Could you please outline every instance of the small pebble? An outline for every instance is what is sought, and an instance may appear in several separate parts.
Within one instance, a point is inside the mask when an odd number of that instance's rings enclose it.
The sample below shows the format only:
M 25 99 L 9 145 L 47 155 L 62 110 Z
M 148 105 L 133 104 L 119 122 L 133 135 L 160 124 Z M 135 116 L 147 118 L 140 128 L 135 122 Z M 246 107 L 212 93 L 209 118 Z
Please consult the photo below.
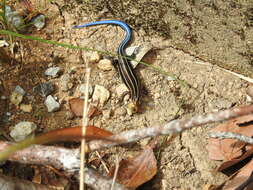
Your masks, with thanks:
M 22 87 L 18 85 L 16 86 L 14 91 L 22 95 L 23 96 L 27 93 L 25 91 Z
M 60 104 L 55 100 L 53 96 L 50 95 L 48 96 L 47 97 L 44 103 L 45 103 L 46 106 L 48 110 L 48 112 L 53 112 L 59 110 L 60 106 Z
M 103 59 L 99 61 L 97 65 L 99 69 L 103 70 L 104 71 L 109 71 L 113 69 L 112 61 L 108 59 Z
M 69 86 L 68 83 L 70 83 L 70 75 L 69 74 L 66 74 L 62 75 L 62 76 L 60 80 L 60 87 L 62 91 L 68 91 L 69 90 Z
M 30 104 L 21 104 L 20 107 L 21 110 L 25 112 L 30 113 L 32 112 L 32 105 Z
M 10 97 L 10 102 L 15 105 L 17 106 L 21 103 L 23 99 L 23 95 L 20 94 L 15 91 L 13 92 L 12 93 Z
M 5 9 L 5 16 L 7 20 L 7 22 L 11 24 L 11 25 L 16 28 L 15 29 L 21 32 L 24 32 L 26 28 L 27 27 L 23 27 L 26 26 L 24 22 L 24 19 L 19 15 L 17 11 L 13 11 L 10 6 L 7 6 L 6 4 Z
M 47 83 L 43 83 L 36 85 L 33 89 L 33 91 L 39 94 L 43 97 L 45 97 L 52 93 L 54 90 L 53 84 L 50 82 L 45 82 Z
M 37 125 L 35 123 L 26 121 L 22 121 L 15 125 L 13 129 L 11 130 L 10 135 L 16 142 L 19 141 L 23 140 L 29 136 L 33 136 L 34 134 L 35 129 L 36 131 Z
M 133 67 L 134 68 L 135 68 L 145 55 L 152 49 L 152 45 L 149 43 L 148 43 L 141 45 L 137 46 L 133 46 L 126 48 L 126 54 L 130 57 L 134 59 L 136 59 L 130 61 Z
M 79 88 L 79 90 L 81 94 L 85 94 L 86 86 L 86 84 L 81 84 Z M 90 84 L 88 87 L 88 92 L 90 98 L 93 92 L 93 88 Z
M 45 75 L 50 76 L 54 78 L 58 76 L 61 70 L 61 68 L 59 67 L 52 67 L 48 68 L 45 72 Z
M 89 56 L 89 62 L 92 63 L 97 63 L 100 59 L 101 58 L 98 52 L 92 52 Z
M 32 19 L 32 24 L 38 29 L 36 30 L 41 30 L 45 25 L 46 19 L 45 15 L 41 14 L 38 15 Z
M 129 91 L 126 85 L 122 83 L 123 84 L 121 84 L 117 86 L 115 91 L 116 91 L 117 96 L 121 98 L 122 96 L 127 94 Z
M 104 87 L 100 85 L 95 85 L 94 92 L 92 98 L 94 102 L 98 102 L 99 104 L 104 105 L 108 100 L 110 96 L 110 92 Z
M 3 114 L 1 120 L 2 122 L 6 123 L 10 121 L 11 119 L 11 113 L 9 112 L 7 112 Z
M 121 107 L 117 107 L 119 108 L 116 108 L 114 112 L 115 116 L 125 116 L 127 112 L 125 108 Z

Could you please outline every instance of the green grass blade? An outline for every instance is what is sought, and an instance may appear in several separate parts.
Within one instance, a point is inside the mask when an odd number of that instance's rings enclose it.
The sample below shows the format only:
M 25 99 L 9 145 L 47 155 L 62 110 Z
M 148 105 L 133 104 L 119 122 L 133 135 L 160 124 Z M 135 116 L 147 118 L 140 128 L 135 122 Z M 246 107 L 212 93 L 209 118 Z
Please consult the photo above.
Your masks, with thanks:
M 74 45 L 62 43 L 50 40 L 43 39 L 38 37 L 25 35 L 21 34 L 6 30 L 0 30 L 0 34 L 13 36 L 16 37 L 23 38 L 23 39 L 39 41 L 40 42 L 49 44 L 59 46 L 66 48 L 72 49 L 76 49 L 88 51 L 93 51 L 97 52 L 101 54 L 105 54 L 113 56 L 117 56 L 116 54 L 106 51 L 102 51 L 86 47 L 74 46 Z M 147 63 L 141 61 L 139 63 L 144 65 L 154 70 L 163 75 L 168 76 L 179 82 L 182 86 L 186 87 L 190 87 L 190 85 L 185 81 L 178 79 L 179 78 L 172 73 L 171 73 L 164 71 L 162 68 L 151 65 Z M 126 59 L 133 60 L 132 58 L 126 57 Z

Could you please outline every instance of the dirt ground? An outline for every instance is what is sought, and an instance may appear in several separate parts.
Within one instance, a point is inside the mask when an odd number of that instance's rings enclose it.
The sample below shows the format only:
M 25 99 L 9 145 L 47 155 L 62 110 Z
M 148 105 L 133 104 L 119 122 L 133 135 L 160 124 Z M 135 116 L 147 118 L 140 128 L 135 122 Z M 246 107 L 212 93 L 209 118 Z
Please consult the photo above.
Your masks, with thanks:
M 102 71 L 94 64 L 90 65 L 92 69 L 91 76 L 91 85 L 99 84 L 108 89 L 111 95 L 109 101 L 101 108 L 103 113 L 89 122 L 99 127 L 118 133 L 127 130 L 165 124 L 176 116 L 180 118 L 188 118 L 197 114 L 202 114 L 247 104 L 246 88 L 251 84 L 221 69 L 225 68 L 249 77 L 253 77 L 253 1 L 249 0 L 241 1 L 232 0 L 226 1 L 199 1 L 195 0 L 169 1 L 114 1 L 69 1 L 57 0 L 40 5 L 47 18 L 47 26 L 40 31 L 33 31 L 32 35 L 47 39 L 111 52 L 115 52 L 125 33 L 117 26 L 101 26 L 75 30 L 71 28 L 75 25 L 97 20 L 112 18 L 126 21 L 133 29 L 133 39 L 131 45 L 149 44 L 154 48 L 145 56 L 144 61 L 175 75 L 190 84 L 191 88 L 186 87 L 147 66 L 137 65 L 136 72 L 141 82 L 142 90 L 141 105 L 143 112 L 130 116 L 121 110 L 125 108 L 124 102 L 120 102 L 114 90 L 122 83 L 115 70 L 107 71 Z M 20 85 L 29 94 L 23 101 L 33 105 L 33 113 L 24 113 L 9 103 L 9 99 L 1 99 L 0 115 L 10 111 L 12 116 L 10 121 L 6 123 L 1 121 L 2 133 L 20 121 L 26 120 L 35 122 L 39 127 L 38 132 L 48 131 L 56 128 L 73 126 L 80 123 L 80 119 L 68 119 L 67 104 L 68 97 L 76 96 L 79 86 L 85 82 L 84 64 L 89 52 L 68 49 L 49 45 L 33 41 L 15 39 L 19 45 L 14 56 L 5 50 L 1 50 L 0 79 L 0 88 L 1 94 L 9 98 L 16 85 Z M 217 124 L 203 126 L 190 130 L 177 137 L 171 144 L 166 144 L 159 148 L 158 173 L 153 180 L 139 189 L 190 190 L 203 189 L 206 185 L 220 184 L 228 177 L 214 170 L 219 163 L 209 160 L 206 148 L 208 130 Z M 53 113 L 48 113 L 44 105 L 44 99 L 34 93 L 32 89 L 35 85 L 47 81 L 52 81 L 56 88 L 53 95 L 61 101 L 61 109 Z M 122 158 L 133 155 L 148 143 L 149 139 L 141 141 L 134 145 L 118 147 L 103 151 L 111 154 L 107 161 L 109 165 L 114 163 L 114 159 L 116 154 Z M 66 92 L 61 91 L 60 78 L 50 79 L 44 76 L 45 69 L 53 66 L 58 66 L 62 68 L 64 74 L 70 74 L 71 88 Z

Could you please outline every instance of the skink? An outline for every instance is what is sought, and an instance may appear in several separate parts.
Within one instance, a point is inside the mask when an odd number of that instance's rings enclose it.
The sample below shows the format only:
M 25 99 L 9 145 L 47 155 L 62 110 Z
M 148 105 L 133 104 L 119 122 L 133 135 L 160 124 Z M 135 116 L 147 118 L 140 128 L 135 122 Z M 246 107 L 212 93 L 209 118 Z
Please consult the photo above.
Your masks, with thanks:
M 124 83 L 128 88 L 130 92 L 132 102 L 134 107 L 138 108 L 137 107 L 140 95 L 140 89 L 139 82 L 135 74 L 132 66 L 129 60 L 125 58 L 127 57 L 127 56 L 125 52 L 125 49 L 131 39 L 132 32 L 129 26 L 125 23 L 121 21 L 117 20 L 106 20 L 102 21 L 98 21 L 85 24 L 81 25 L 74 26 L 74 28 L 80 28 L 92 26 L 96 25 L 109 24 L 117 25 L 121 27 L 121 28 L 125 30 L 125 36 L 121 43 L 119 45 L 117 50 L 118 60 L 118 70 L 120 74 L 121 78 Z

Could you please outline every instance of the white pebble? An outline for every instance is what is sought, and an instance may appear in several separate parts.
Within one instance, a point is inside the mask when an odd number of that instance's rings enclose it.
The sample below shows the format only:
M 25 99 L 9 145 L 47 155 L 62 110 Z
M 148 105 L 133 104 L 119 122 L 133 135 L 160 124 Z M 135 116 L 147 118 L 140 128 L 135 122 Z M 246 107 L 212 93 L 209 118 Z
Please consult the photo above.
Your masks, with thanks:
M 13 129 L 11 130 L 10 135 L 16 142 L 19 141 L 23 140 L 27 137 L 33 135 L 34 135 L 34 131 L 36 130 L 37 126 L 35 123 L 26 121 L 23 121 L 15 125 Z
M 97 63 L 98 68 L 104 71 L 107 71 L 112 70 L 113 66 L 111 60 L 107 59 L 103 59 L 101 60 L 100 60 L 98 64 Z
M 92 52 L 89 56 L 89 62 L 92 63 L 96 63 L 100 60 L 100 56 L 98 52 Z
M 95 85 L 94 92 L 92 97 L 93 101 L 97 102 L 102 105 L 104 105 L 106 103 L 110 96 L 110 92 L 104 87 L 99 85 Z
M 60 104 L 53 98 L 54 97 L 50 95 L 48 96 L 47 97 L 45 101 L 45 104 L 48 110 L 48 112 L 53 112 L 59 110 L 60 106 Z
M 45 75 L 49 76 L 54 77 L 54 78 L 58 76 L 59 72 L 61 71 L 60 67 L 52 67 L 48 68 L 45 72 Z

